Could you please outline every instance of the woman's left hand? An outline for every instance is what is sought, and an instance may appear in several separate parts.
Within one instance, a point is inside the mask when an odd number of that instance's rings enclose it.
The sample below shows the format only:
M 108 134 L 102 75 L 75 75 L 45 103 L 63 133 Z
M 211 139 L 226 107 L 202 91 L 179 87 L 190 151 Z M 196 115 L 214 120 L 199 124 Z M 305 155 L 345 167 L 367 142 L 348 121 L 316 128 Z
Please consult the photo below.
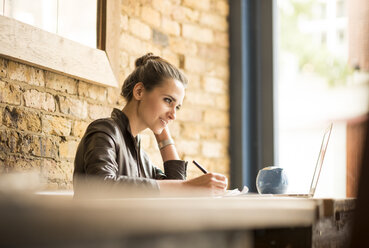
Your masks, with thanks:
M 155 135 L 157 142 L 163 141 L 171 138 L 171 136 L 168 126 L 166 126 L 160 134 L 155 134 Z

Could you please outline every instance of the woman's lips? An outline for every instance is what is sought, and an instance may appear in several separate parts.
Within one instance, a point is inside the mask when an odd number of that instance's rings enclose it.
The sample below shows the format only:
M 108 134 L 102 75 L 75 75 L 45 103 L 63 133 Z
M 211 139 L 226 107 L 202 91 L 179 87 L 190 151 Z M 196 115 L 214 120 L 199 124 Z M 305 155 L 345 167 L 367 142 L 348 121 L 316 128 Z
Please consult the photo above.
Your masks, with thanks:
M 164 120 L 160 118 L 161 121 L 164 127 L 165 126 L 167 125 L 167 122 Z

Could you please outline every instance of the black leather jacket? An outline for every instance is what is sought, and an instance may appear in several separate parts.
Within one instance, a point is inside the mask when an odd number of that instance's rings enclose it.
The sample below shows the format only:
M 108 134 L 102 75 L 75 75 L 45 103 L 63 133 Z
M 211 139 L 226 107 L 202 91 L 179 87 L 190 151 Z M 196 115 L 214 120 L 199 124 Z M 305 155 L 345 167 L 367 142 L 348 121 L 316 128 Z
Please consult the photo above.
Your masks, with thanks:
M 141 147 L 139 134 L 135 139 L 130 130 L 129 120 L 121 110 L 114 109 L 110 118 L 100 119 L 93 121 L 88 127 L 84 135 L 79 144 L 74 163 L 73 183 L 76 196 L 79 192 L 80 184 L 85 184 L 89 174 L 102 179 L 102 181 L 121 185 L 134 186 L 157 190 L 159 189 L 157 179 L 186 179 L 186 174 L 187 162 L 180 160 L 171 160 L 164 163 L 164 172 L 152 164 L 147 155 Z

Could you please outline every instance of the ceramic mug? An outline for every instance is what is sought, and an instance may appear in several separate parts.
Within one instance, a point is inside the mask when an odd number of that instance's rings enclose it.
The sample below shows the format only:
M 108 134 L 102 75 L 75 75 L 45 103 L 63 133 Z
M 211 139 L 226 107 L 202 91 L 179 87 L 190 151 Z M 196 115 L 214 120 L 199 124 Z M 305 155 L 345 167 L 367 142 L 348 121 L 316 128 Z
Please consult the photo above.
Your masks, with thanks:
M 259 170 L 256 180 L 256 186 L 259 193 L 260 194 L 282 194 L 286 192 L 288 187 L 288 179 L 286 174 L 283 168 L 274 166 L 269 166 Z

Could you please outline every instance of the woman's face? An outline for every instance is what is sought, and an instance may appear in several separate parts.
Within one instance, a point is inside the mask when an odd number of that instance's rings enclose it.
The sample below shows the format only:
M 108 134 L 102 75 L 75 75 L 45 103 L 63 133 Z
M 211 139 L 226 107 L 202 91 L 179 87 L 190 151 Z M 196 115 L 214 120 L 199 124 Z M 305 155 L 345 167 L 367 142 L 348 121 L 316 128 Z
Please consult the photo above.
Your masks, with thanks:
M 160 134 L 166 126 L 172 121 L 176 119 L 176 113 L 180 108 L 182 104 L 185 93 L 184 85 L 179 81 L 175 79 L 167 79 L 161 84 L 150 91 L 144 91 L 140 102 L 138 108 L 138 115 L 142 123 L 145 127 L 150 129 L 156 134 Z

